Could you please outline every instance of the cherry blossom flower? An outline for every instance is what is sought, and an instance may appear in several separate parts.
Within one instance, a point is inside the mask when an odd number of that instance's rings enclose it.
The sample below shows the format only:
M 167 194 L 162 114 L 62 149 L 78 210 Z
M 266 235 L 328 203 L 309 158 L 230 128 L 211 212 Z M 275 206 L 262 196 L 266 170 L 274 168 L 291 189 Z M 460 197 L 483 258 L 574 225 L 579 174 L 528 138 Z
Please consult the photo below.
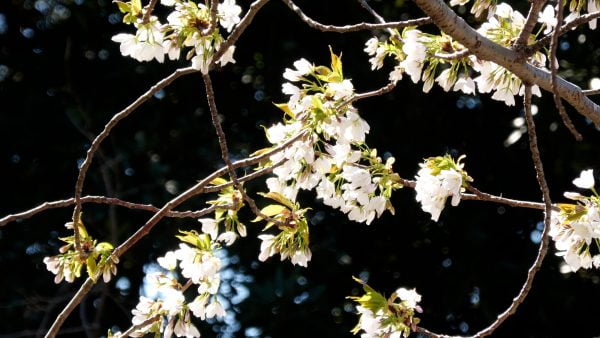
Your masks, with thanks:
M 579 177 L 573 180 L 573 184 L 578 187 L 584 189 L 591 189 L 594 187 L 595 183 L 593 173 L 593 169 L 588 169 L 590 170 L 586 170 L 582 171 Z
M 240 15 L 242 11 L 241 7 L 236 4 L 235 0 L 225 0 L 218 5 L 218 15 L 220 24 L 229 32 L 231 32 L 234 26 L 240 22 Z

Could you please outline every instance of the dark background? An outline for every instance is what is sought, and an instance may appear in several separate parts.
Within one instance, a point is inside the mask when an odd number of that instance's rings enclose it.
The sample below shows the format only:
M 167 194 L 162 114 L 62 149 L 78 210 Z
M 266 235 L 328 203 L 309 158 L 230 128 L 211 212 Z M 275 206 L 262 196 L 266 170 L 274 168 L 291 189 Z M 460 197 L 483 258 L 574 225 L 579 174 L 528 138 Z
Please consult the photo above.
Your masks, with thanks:
M 471 334 L 490 324 L 518 292 L 537 251 L 542 212 L 464 200 L 458 208 L 447 207 L 437 224 L 419 208 L 411 189 L 402 189 L 393 196 L 396 216 L 387 214 L 369 226 L 348 221 L 344 215 L 320 204 L 313 193 L 301 193 L 302 204 L 310 207 L 312 261 L 307 269 L 273 258 L 259 265 L 259 226 L 249 224 L 249 236 L 231 247 L 221 292 L 233 303 L 226 321 L 199 324 L 204 337 L 349 337 L 357 318 L 347 297 L 360 291 L 350 276 L 360 276 L 376 289 L 388 295 L 400 286 L 415 287 L 423 296 L 422 325 L 428 329 L 449 334 Z M 0 167 L 4 189 L 0 215 L 26 210 L 43 202 L 72 197 L 78 165 L 93 138 L 113 115 L 160 79 L 188 62 L 142 63 L 121 56 L 110 36 L 131 29 L 122 24 L 116 6 L 107 0 L 1 0 L 0 5 Z M 436 85 L 427 96 L 406 78 L 392 93 L 355 104 L 371 126 L 367 144 L 396 156 L 395 170 L 405 178 L 413 178 L 423 157 L 467 154 L 466 168 L 480 190 L 523 200 L 541 200 L 525 136 L 509 147 L 502 143 L 515 129 L 512 122 L 523 114 L 522 107 L 508 107 L 489 98 L 445 93 Z M 185 76 L 147 102 L 117 127 L 101 147 L 88 175 L 83 194 L 105 195 L 160 206 L 222 164 L 199 75 Z M 360 93 L 385 85 L 391 62 L 381 71 L 371 72 L 368 57 L 362 50 L 371 33 L 321 33 L 308 28 L 278 0 L 267 4 L 237 44 L 236 63 L 213 75 L 217 101 L 234 158 L 241 158 L 267 145 L 261 126 L 280 120 L 281 114 L 271 103 L 287 99 L 280 91 L 283 70 L 302 56 L 318 64 L 329 64 L 328 46 L 343 54 L 345 72 Z M 0 333 L 5 337 L 42 335 L 81 283 L 55 285 L 41 259 L 56 253 L 73 209 L 54 209 L 0 229 L 1 268 Z M 564 274 L 558 269 L 562 263 L 552 247 L 527 299 L 515 314 L 494 335 L 498 337 L 590 337 L 599 335 L 600 275 L 596 269 Z M 125 330 L 130 324 L 130 311 L 137 303 L 144 270 L 167 250 L 174 249 L 176 229 L 200 229 L 196 221 L 166 219 L 124 256 L 119 266 L 120 279 L 98 284 L 63 325 L 64 337 L 104 336 L 108 328 Z M 546 172 L 554 201 L 562 201 L 562 192 L 575 189 L 570 182 L 585 168 L 600 170 L 599 130 L 568 108 L 585 141 L 577 143 L 561 124 L 548 92 L 534 102 L 539 108 L 536 120 Z M 561 39 L 562 76 L 585 88 L 600 70 L 595 61 L 600 55 L 599 34 L 582 27 Z M 84 205 L 84 221 L 94 238 L 120 244 L 151 215 L 145 212 L 105 206 Z M 355 1 L 304 1 L 297 2 L 308 14 L 325 23 L 344 24 L 372 19 Z M 390 21 L 423 15 L 411 2 L 374 0 L 372 5 Z M 180 210 L 203 208 L 204 197 L 189 201 Z M 263 178 L 247 185 L 252 193 L 266 190 Z M 249 0 L 239 1 L 247 9 Z

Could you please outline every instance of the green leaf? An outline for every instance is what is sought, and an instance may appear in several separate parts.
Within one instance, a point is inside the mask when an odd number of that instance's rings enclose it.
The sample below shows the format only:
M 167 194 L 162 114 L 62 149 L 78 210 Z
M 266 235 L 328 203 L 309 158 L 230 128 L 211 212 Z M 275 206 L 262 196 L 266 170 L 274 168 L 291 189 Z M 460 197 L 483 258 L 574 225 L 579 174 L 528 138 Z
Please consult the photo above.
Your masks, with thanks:
M 357 302 L 362 306 L 370 310 L 375 314 L 379 309 L 384 308 L 387 304 L 387 300 L 379 293 L 373 289 L 360 279 L 353 276 L 352 278 L 359 283 L 362 284 L 365 294 L 359 297 L 348 297 Z
M 189 231 L 178 230 L 184 235 L 176 235 L 177 238 L 182 241 L 193 245 L 198 248 L 202 250 L 211 250 L 211 244 L 209 236 L 205 234 L 198 234 L 195 230 Z
M 98 270 L 97 267 L 95 259 L 95 255 L 91 255 L 87 257 L 86 262 L 86 266 L 88 275 L 94 282 L 95 283 L 96 282 L 96 278 L 95 276 Z
M 132 10 L 132 14 L 135 15 L 139 14 L 142 10 L 142 5 L 141 0 L 132 0 L 131 3 Z
M 269 198 L 278 202 L 286 206 L 291 210 L 295 210 L 295 204 L 290 200 L 283 195 L 279 193 L 275 192 L 271 192 L 267 193 L 260 193 L 258 194 L 264 197 Z
M 266 148 L 260 149 L 256 151 L 249 155 L 252 157 L 258 156 L 268 152 L 269 151 L 273 149 L 273 147 L 270 147 Z
M 123 13 L 129 13 L 131 9 L 129 4 L 121 1 L 112 1 L 117 4 L 119 10 Z
M 98 244 L 97 244 L 95 248 L 95 249 L 98 253 L 105 254 L 112 252 L 114 250 L 114 246 L 111 244 L 107 242 L 102 242 Z
M 335 74 L 336 73 L 339 77 L 341 82 L 343 78 L 343 74 L 341 58 L 341 53 L 339 57 L 335 54 L 333 52 L 331 47 L 330 45 L 331 63 L 331 68 Z
M 290 211 L 284 206 L 282 205 L 272 204 L 265 207 L 261 210 L 262 213 L 270 217 L 276 215 L 280 214 L 285 210 L 286 210 Z
M 295 119 L 295 115 L 290 109 L 287 103 L 283 103 L 279 104 L 277 103 L 273 103 L 276 107 L 283 111 L 285 114 L 289 116 L 293 119 Z
M 220 177 L 217 178 L 216 178 L 211 181 L 210 182 L 211 185 L 219 185 L 224 184 L 229 182 L 225 179 Z

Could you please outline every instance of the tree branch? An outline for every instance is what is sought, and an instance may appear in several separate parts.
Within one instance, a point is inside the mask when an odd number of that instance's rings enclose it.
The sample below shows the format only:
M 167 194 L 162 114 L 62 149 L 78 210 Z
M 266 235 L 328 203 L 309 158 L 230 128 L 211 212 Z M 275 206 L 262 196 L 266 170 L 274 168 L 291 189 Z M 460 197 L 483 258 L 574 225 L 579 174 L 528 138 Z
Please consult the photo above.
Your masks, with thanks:
M 95 154 L 103 140 L 109 135 L 112 130 L 119 122 L 130 114 L 143 103 L 152 97 L 155 93 L 164 88 L 181 76 L 193 73 L 198 71 L 190 67 L 185 67 L 177 70 L 151 87 L 150 89 L 136 99 L 136 100 L 123 110 L 112 117 L 110 121 L 106 124 L 102 132 L 93 140 L 91 145 L 86 154 L 85 159 L 81 165 L 75 186 L 75 192 L 74 196 L 75 202 L 75 206 L 73 214 L 73 219 L 74 227 L 77 227 L 81 211 L 81 198 L 85 177 Z M 74 229 L 77 250 L 79 251 L 79 231 Z
M 384 23 L 386 22 L 383 17 L 376 12 L 368 3 L 366 0 L 358 0 L 358 1 L 362 7 L 366 9 L 372 16 L 376 18 L 376 20 L 380 23 Z
M 541 266 L 548 249 L 549 241 L 548 232 L 550 227 L 552 207 L 549 190 L 544 171 L 539 150 L 533 115 L 531 109 L 531 98 L 532 96 L 531 85 L 526 84 L 525 90 L 524 101 L 530 148 L 537 179 L 542 195 L 544 203 L 544 226 L 541 238 L 540 246 L 535 261 L 528 271 L 526 280 L 517 296 L 513 300 L 508 309 L 498 316 L 498 317 L 491 325 L 475 334 L 476 337 L 483 337 L 491 334 L 509 317 L 516 312 L 519 305 L 522 304 L 530 290 L 534 279 Z
M 234 186 L 239 191 L 243 198 L 248 204 L 253 213 L 257 216 L 281 226 L 289 226 L 289 225 L 274 219 L 262 213 L 258 208 L 255 201 L 249 196 L 239 182 L 233 166 L 229 158 L 229 152 L 225 134 L 222 128 L 215 100 L 215 96 L 210 76 L 207 74 L 203 74 L 203 79 L 205 84 L 207 99 L 208 100 L 212 123 L 215 129 L 217 136 L 222 158 L 226 165 L 229 175 Z
M 595 95 L 599 95 L 600 93 L 600 89 L 591 89 L 587 90 L 583 90 L 584 95 L 588 96 Z
M 551 74 L 546 70 L 535 67 L 521 60 L 520 55 L 514 51 L 499 45 L 484 37 L 471 27 L 441 0 L 413 0 L 426 14 L 430 16 L 438 27 L 468 49 L 480 59 L 494 62 L 510 71 L 527 83 L 536 84 L 548 91 L 551 91 Z M 596 126 L 600 127 L 600 107 L 584 95 L 578 86 L 561 78 L 557 78 L 557 88 L 560 96 L 572 105 L 578 112 L 591 120 Z
M 228 167 L 223 167 L 208 176 L 166 204 L 151 218 L 139 229 L 118 247 L 113 252 L 112 256 L 118 258 L 149 233 L 156 224 L 170 212 L 173 208 L 198 194 L 205 192 L 208 184 L 216 178 L 225 175 L 228 171 Z M 55 320 L 46 337 L 50 338 L 55 336 L 68 316 L 91 289 L 93 282 L 91 278 L 87 279 L 80 289 Z M 306 135 L 306 132 L 301 132 L 284 143 L 258 156 L 252 157 L 232 163 L 233 168 L 253 165 L 286 148 L 297 140 Z M 207 213 L 223 206 L 215 205 L 205 209 Z
M 581 134 L 576 129 L 571 120 L 567 114 L 560 97 L 557 86 L 557 70 L 558 66 L 555 60 L 557 60 L 557 51 L 558 39 L 560 31 L 555 29 L 552 36 L 550 48 L 550 56 L 551 82 L 551 88 L 555 105 L 564 124 L 578 142 L 583 139 Z M 563 24 L 564 5 L 562 1 L 558 1 L 556 6 L 557 20 L 556 26 L 559 27 Z
M 75 204 L 75 198 L 71 198 L 69 199 L 45 202 L 34 208 L 23 212 L 6 216 L 0 219 L 0 226 L 4 226 L 11 222 L 24 220 L 32 217 L 39 213 L 53 209 L 71 206 Z M 113 198 L 102 196 L 85 196 L 80 199 L 82 204 L 104 204 L 124 207 L 130 209 L 141 210 L 153 212 L 159 211 L 160 209 L 150 204 L 141 204 L 125 201 L 117 198 Z M 202 210 L 197 211 L 171 211 L 166 214 L 166 217 L 181 218 L 195 218 L 202 217 L 204 214 Z
M 213 56 L 211 63 L 208 70 L 215 68 L 216 63 L 229 48 L 235 44 L 242 34 L 250 24 L 258 12 L 269 0 L 256 0 L 250 5 L 249 9 L 244 17 L 240 21 L 228 37 L 220 46 Z
M 210 5 L 210 19 L 209 26 L 206 30 L 202 32 L 202 35 L 207 36 L 213 33 L 215 29 L 216 29 L 218 24 L 217 22 L 218 4 L 218 0 L 211 0 Z
M 394 28 L 401 28 L 409 26 L 418 26 L 432 23 L 431 19 L 427 17 L 419 18 L 405 21 L 374 24 L 364 22 L 356 24 L 342 26 L 328 25 L 323 24 L 309 17 L 291 0 L 282 0 L 290 9 L 300 17 L 302 21 L 306 23 L 310 27 L 325 32 L 330 32 L 343 33 L 367 30 L 372 30 Z
M 525 24 L 513 46 L 514 50 L 521 53 L 523 52 L 523 48 L 528 45 L 529 39 L 538 19 L 539 13 L 546 2 L 546 0 L 530 0 L 531 4 L 526 20 Z
M 142 18 L 142 22 L 143 24 L 147 24 L 149 22 L 151 15 L 158 0 L 150 0 L 149 4 L 145 7 L 144 8 L 144 13 Z
M 574 29 L 578 26 L 586 23 L 595 19 L 600 18 L 600 11 L 597 11 L 580 16 L 569 22 L 561 26 L 559 31 L 559 35 L 562 35 Z M 528 55 L 531 55 L 537 51 L 541 49 L 546 45 L 550 43 L 554 32 L 551 32 L 540 39 L 531 45 L 527 46 L 526 50 Z

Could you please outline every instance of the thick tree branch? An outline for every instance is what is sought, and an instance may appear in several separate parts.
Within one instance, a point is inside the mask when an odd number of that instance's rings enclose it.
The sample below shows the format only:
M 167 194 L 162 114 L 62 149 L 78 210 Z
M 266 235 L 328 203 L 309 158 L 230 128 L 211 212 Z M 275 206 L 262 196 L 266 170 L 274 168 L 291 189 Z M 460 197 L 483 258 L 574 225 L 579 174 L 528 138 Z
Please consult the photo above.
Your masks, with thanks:
M 380 24 L 366 23 L 364 22 L 356 24 L 340 26 L 322 24 L 306 15 L 292 0 L 282 0 L 285 4 L 305 22 L 310 27 L 325 32 L 332 32 L 343 33 L 367 30 L 372 30 L 394 28 L 401 28 L 409 26 L 418 26 L 432 23 L 431 19 L 427 17 L 420 18 L 398 22 L 378 23 Z
M 521 60 L 519 53 L 499 45 L 478 33 L 441 0 L 413 0 L 426 14 L 430 16 L 438 27 L 468 49 L 480 59 L 494 62 L 509 70 L 524 81 L 525 83 L 536 84 L 548 91 L 551 91 L 551 74 L 546 70 L 535 67 Z M 568 102 L 580 113 L 592 121 L 595 125 L 600 127 L 600 107 L 584 95 L 578 86 L 561 78 L 557 78 L 557 88 L 560 96 Z

